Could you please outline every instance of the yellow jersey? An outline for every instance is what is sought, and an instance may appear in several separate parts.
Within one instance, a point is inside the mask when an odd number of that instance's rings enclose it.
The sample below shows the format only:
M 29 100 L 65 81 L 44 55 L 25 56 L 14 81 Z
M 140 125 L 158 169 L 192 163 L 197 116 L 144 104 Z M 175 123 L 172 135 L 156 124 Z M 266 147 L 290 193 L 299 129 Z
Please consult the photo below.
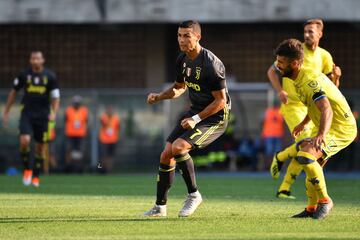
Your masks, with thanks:
M 302 47 L 303 45 L 304 54 L 303 67 L 310 68 L 314 70 L 319 71 L 327 75 L 331 73 L 333 69 L 333 61 L 332 57 L 330 53 L 324 49 L 318 46 L 314 51 L 312 50 L 307 48 L 307 47 L 303 42 Z
M 356 132 L 356 122 L 351 110 L 345 98 L 340 91 L 327 76 L 311 68 L 302 67 L 297 77 L 293 82 L 300 100 L 308 109 L 308 115 L 315 125 L 317 129 L 320 125 L 321 114 L 316 105 L 317 101 L 325 97 L 329 100 L 333 111 L 333 116 L 330 133 L 338 136 L 342 136 L 343 138 L 352 137 L 353 133 L 352 129 Z
M 280 110 L 289 128 L 290 132 L 292 132 L 295 126 L 296 126 L 304 119 L 307 114 L 307 109 L 305 105 L 301 102 L 297 95 L 293 80 L 285 77 L 282 80 L 282 87 L 288 94 L 288 104 L 281 104 Z M 324 49 L 318 46 L 314 51 L 308 49 L 304 43 L 302 44 L 304 51 L 304 57 L 303 66 L 325 74 L 328 74 L 332 72 L 333 64 L 333 60 L 330 53 Z M 307 131 L 303 131 L 303 133 L 295 140 L 298 141 L 304 138 L 309 137 L 313 125 L 309 124 Z
M 331 54 L 327 51 L 319 46 L 313 51 L 307 48 L 305 44 L 303 42 L 302 47 L 303 45 L 304 54 L 303 67 L 308 68 L 310 68 L 316 71 L 321 72 L 327 75 L 328 74 L 332 72 L 333 64 L 333 60 Z M 298 105 L 300 101 L 297 97 L 296 91 L 292 80 L 288 78 L 284 77 L 282 80 L 282 86 L 284 90 L 288 93 L 289 105 L 293 104 Z

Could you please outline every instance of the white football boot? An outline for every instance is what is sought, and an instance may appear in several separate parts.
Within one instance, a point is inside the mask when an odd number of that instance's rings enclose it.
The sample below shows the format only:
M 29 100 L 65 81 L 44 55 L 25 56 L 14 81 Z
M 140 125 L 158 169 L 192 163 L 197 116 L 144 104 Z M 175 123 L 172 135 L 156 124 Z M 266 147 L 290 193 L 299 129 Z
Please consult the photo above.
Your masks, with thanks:
M 165 217 L 167 216 L 167 212 L 166 205 L 157 205 L 155 204 L 153 208 L 152 208 L 148 211 L 143 214 L 143 216 L 148 217 Z
M 179 217 L 187 217 L 193 214 L 197 208 L 202 202 L 202 197 L 198 190 L 196 192 L 188 194 L 187 198 L 184 203 L 183 207 L 180 211 L 179 213 Z

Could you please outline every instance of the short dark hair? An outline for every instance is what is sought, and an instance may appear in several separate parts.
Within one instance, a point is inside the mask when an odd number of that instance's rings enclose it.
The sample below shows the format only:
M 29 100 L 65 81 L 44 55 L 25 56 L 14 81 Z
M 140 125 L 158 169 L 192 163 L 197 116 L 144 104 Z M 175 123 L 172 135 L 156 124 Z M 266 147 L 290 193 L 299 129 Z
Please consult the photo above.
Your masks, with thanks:
M 312 24 L 316 25 L 319 30 L 322 31 L 323 31 L 324 25 L 322 20 L 320 19 L 311 19 L 307 20 L 304 24 L 304 27 L 308 25 L 312 25 Z
M 44 56 L 44 55 L 42 51 L 40 50 L 32 50 L 30 53 L 30 57 L 34 54 L 38 54 L 39 52 L 42 56 L 43 58 Z
M 304 54 L 302 44 L 299 40 L 295 39 L 287 39 L 283 41 L 277 46 L 277 47 L 274 52 L 275 55 L 286 57 L 290 59 L 291 60 L 303 60 Z
M 192 28 L 194 32 L 195 32 L 201 35 L 201 27 L 199 22 L 194 20 L 186 20 L 188 21 L 184 21 L 179 24 L 179 28 Z

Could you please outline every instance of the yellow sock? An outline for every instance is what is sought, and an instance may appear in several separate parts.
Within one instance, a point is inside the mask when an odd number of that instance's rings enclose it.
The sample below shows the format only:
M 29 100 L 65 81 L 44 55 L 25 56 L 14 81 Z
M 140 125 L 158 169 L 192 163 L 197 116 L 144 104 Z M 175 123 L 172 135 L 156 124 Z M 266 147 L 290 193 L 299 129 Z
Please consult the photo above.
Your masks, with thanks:
M 310 154 L 306 152 L 299 151 L 298 154 L 298 159 L 299 161 L 299 157 L 308 160 L 309 164 L 303 164 L 303 168 L 305 172 L 307 177 L 307 181 L 309 181 L 313 186 L 319 200 L 324 200 L 329 199 L 328 192 L 327 194 L 326 184 L 322 168 L 316 160 L 316 158 Z
M 277 157 L 278 161 L 283 162 L 287 160 L 288 158 L 292 158 L 296 157 L 297 153 L 296 147 L 296 143 L 293 144 L 282 151 L 278 153 L 277 152 Z
M 313 207 L 316 206 L 317 206 L 318 199 L 317 196 L 314 185 L 313 185 L 308 177 L 306 177 L 305 182 L 306 189 L 306 193 L 308 198 L 307 210 L 310 211 L 315 208 Z
M 280 186 L 279 188 L 279 192 L 282 191 L 290 191 L 291 185 L 295 182 L 296 178 L 301 172 L 303 168 L 295 159 L 291 159 L 291 160 L 290 164 L 289 164 L 285 175 L 283 181 Z

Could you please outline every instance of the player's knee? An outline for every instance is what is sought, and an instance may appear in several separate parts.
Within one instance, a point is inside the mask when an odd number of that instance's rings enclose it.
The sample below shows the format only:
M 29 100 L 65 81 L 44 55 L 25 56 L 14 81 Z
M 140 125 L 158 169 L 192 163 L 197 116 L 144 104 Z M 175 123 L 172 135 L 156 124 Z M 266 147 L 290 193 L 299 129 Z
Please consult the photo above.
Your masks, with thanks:
M 311 154 L 307 152 L 301 151 L 300 150 L 295 158 L 298 163 L 302 165 L 305 165 L 313 163 L 316 161 L 316 157 Z
M 172 154 L 173 156 L 186 153 L 187 152 L 190 150 L 191 146 L 189 146 L 189 143 L 182 139 L 177 139 L 172 145 Z
M 21 136 L 20 139 L 20 147 L 21 149 L 25 149 L 29 147 L 30 143 L 30 137 L 28 136 Z
M 175 163 L 174 158 L 173 160 L 172 152 L 168 150 L 165 150 L 161 153 L 160 158 L 160 163 L 163 164 L 170 166 L 174 165 Z
M 302 156 L 299 156 L 295 158 L 298 163 L 302 165 L 304 165 L 309 164 L 314 162 L 313 160 Z

